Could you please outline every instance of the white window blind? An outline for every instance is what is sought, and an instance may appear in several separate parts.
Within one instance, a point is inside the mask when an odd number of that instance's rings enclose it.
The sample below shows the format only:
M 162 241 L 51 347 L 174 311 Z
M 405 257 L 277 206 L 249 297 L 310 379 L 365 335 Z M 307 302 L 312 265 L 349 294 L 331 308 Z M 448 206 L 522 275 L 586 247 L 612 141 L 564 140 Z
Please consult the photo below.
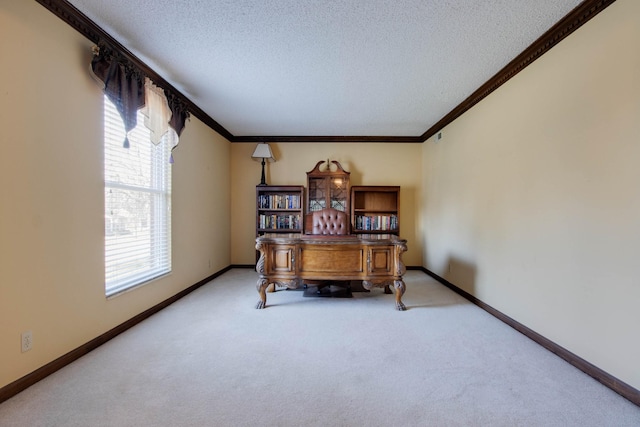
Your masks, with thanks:
M 149 131 L 144 125 L 144 117 L 138 112 L 138 126 L 129 133 L 130 148 L 123 148 L 125 132 L 122 120 L 114 105 L 104 96 L 104 133 L 105 225 L 105 280 L 106 296 L 111 295 L 171 272 L 171 167 L 169 159 L 175 133 L 169 132 L 157 146 L 151 143 Z

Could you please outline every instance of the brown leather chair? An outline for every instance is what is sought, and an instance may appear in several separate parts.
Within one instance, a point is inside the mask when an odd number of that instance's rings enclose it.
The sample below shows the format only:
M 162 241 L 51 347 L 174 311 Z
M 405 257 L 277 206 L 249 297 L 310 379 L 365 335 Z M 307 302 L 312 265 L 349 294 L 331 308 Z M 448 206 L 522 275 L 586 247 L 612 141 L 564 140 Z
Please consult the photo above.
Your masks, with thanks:
M 306 229 L 308 234 L 317 235 L 345 235 L 349 234 L 349 221 L 346 213 L 333 208 L 326 208 L 319 211 L 315 211 L 310 214 L 309 215 L 311 222 Z
M 321 210 L 312 212 L 306 216 L 305 233 L 315 235 L 345 235 L 349 234 L 349 222 L 347 213 L 333 208 L 326 208 Z M 323 295 L 323 293 L 329 295 L 335 295 L 330 292 L 330 286 L 333 285 L 346 288 L 346 292 L 342 296 L 351 296 L 351 281 L 329 281 L 309 280 L 305 282 L 304 288 L 308 285 L 317 286 L 317 295 Z

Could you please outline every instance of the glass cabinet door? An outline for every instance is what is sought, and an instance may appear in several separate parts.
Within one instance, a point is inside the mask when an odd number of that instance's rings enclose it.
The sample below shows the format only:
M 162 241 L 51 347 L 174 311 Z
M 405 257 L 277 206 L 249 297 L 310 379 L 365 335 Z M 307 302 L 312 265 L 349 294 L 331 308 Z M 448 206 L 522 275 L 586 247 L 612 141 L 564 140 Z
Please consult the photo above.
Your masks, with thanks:
M 347 184 L 343 177 L 331 177 L 329 181 L 330 181 L 330 189 L 329 196 L 331 207 L 341 211 L 348 212 L 348 193 Z
M 326 179 L 322 178 L 308 178 L 308 200 L 309 198 L 308 212 L 318 211 L 324 209 L 326 206 L 326 201 L 328 197 L 328 193 L 326 183 Z

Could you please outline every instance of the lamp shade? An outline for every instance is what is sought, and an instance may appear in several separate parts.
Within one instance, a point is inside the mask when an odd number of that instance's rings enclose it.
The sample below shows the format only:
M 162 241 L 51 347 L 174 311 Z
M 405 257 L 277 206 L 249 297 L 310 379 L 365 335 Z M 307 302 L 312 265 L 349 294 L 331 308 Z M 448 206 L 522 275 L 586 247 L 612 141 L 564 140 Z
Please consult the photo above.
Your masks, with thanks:
M 252 155 L 252 158 L 257 159 L 265 159 L 266 161 L 273 162 L 275 161 L 269 144 L 265 143 L 258 143 Z

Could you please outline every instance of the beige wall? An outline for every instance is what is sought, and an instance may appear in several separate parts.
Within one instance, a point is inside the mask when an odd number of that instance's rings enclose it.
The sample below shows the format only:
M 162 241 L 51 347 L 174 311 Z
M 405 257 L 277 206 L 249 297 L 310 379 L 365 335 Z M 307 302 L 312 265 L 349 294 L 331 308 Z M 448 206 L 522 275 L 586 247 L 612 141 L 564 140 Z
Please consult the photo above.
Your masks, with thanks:
M 420 195 L 422 161 L 421 156 L 422 144 L 384 143 L 324 143 L 320 144 L 304 143 L 276 143 L 271 145 L 276 161 L 266 165 L 267 184 L 292 185 L 306 185 L 306 172 L 311 171 L 319 160 L 337 160 L 350 175 L 351 185 L 401 185 L 400 202 L 400 224 L 402 237 L 407 239 L 408 251 L 403 254 L 403 260 L 407 266 L 419 266 L 422 262 L 422 250 L 418 224 L 419 210 L 421 206 Z M 256 144 L 243 143 L 232 144 L 232 227 L 233 238 L 231 256 L 233 264 L 250 264 L 255 262 L 255 187 L 260 181 L 261 163 L 250 159 Z
M 619 0 L 444 130 L 444 139 L 437 143 L 431 140 L 423 144 L 424 180 L 424 265 L 497 309 L 636 388 L 640 388 L 640 341 L 638 331 L 640 323 L 640 284 L 637 255 L 640 251 L 640 49 L 640 1 Z
M 318 160 L 335 159 L 351 172 L 353 185 L 401 185 L 401 233 L 410 241 L 405 264 L 425 266 L 489 304 L 636 388 L 640 388 L 640 345 L 637 337 L 639 289 L 635 255 L 640 249 L 639 135 L 640 99 L 639 3 L 629 0 L 620 0 L 445 129 L 443 141 L 420 144 L 272 144 L 278 162 L 268 165 L 269 184 L 305 184 L 306 174 Z M 259 182 L 260 164 L 249 159 L 255 144 L 230 144 L 195 118 L 188 122 L 175 156 L 173 194 L 173 274 L 107 301 L 103 292 L 103 212 L 101 92 L 87 75 L 90 43 L 37 3 L 12 0 L 0 7 L 0 130 L 0 384 L 1 388 L 230 264 L 253 264 L 255 185 Z M 20 332 L 33 330 L 34 349 L 20 354 Z
M 102 170 L 102 93 L 88 73 L 91 43 L 35 1 L 4 1 L 0 10 L 0 130 L 0 315 L 0 387 L 14 381 L 229 265 L 230 232 L 228 227 L 230 192 L 230 144 L 197 119 L 188 122 L 179 146 L 174 152 L 173 181 L 173 273 L 150 284 L 110 299 L 104 297 L 104 196 Z M 20 333 L 27 330 L 33 331 L 34 349 L 25 353 L 20 352 Z

